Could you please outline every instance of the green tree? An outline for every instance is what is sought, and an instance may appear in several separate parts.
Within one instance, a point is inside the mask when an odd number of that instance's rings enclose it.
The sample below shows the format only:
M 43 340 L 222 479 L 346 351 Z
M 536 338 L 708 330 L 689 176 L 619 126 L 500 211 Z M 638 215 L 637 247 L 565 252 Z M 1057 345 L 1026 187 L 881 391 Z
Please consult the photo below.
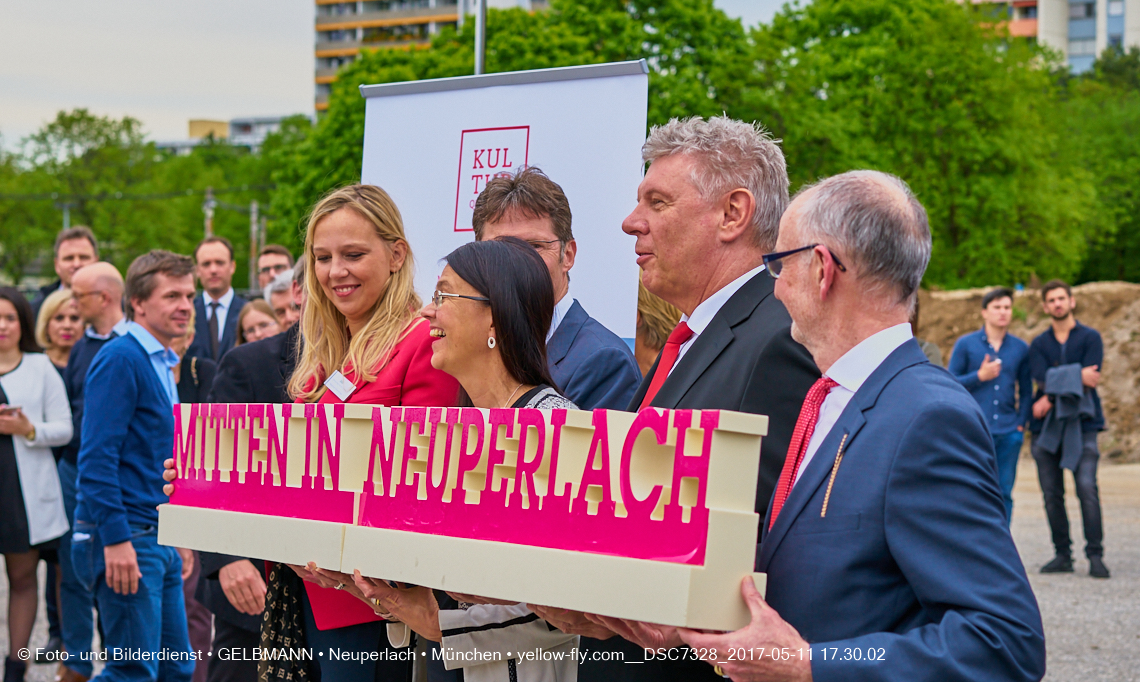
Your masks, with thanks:
M 649 124 L 661 123 L 674 116 L 716 115 L 739 96 L 740 86 L 749 68 L 748 40 L 739 21 L 730 19 L 706 0 L 554 0 L 550 11 L 529 13 L 520 9 L 490 10 L 488 18 L 486 69 L 489 73 L 547 68 L 646 58 L 650 68 Z M 328 110 L 308 135 L 296 139 L 291 151 L 283 151 L 272 177 L 277 184 L 272 209 L 286 225 L 302 227 L 305 216 L 317 199 L 332 188 L 360 180 L 365 104 L 359 93 L 359 85 L 470 75 L 473 70 L 474 22 L 467 21 L 461 30 L 446 29 L 434 38 L 429 49 L 367 51 L 339 72 L 330 94 Z
M 0 150 L 0 272 L 15 285 L 19 284 L 28 268 L 42 252 L 45 242 L 50 245 L 54 231 L 49 231 L 48 226 L 53 219 L 58 230 L 59 212 L 54 209 L 50 201 L 33 202 L 19 199 L 24 196 L 50 193 L 52 189 L 51 179 L 41 172 L 36 172 L 24 167 L 18 157 Z
M 249 253 L 249 216 L 241 212 L 253 199 L 268 207 L 271 163 L 266 155 L 249 153 L 247 149 L 210 139 L 183 157 L 158 150 L 142 136 L 141 123 L 129 117 L 118 119 L 97 116 L 84 109 L 60 112 L 55 119 L 24 141 L 21 155 L 0 158 L 0 227 L 4 248 L 0 264 L 10 279 L 18 280 L 38 256 L 44 265 L 43 275 L 50 275 L 50 248 L 61 224 L 57 202 L 70 203 L 72 225 L 90 225 L 99 239 L 102 257 L 123 269 L 139 254 L 155 247 L 188 254 L 203 234 L 202 192 L 207 187 L 217 188 L 220 205 L 214 221 L 215 232 L 233 240 L 238 263 L 237 287 L 245 284 Z
M 755 72 L 735 116 L 759 120 L 783 140 L 794 186 L 854 168 L 872 168 L 895 173 L 908 182 L 929 212 L 935 248 L 926 282 L 949 287 L 1027 281 L 1031 275 L 1072 277 L 1082 265 L 1089 234 L 1094 234 L 1095 192 L 1086 172 L 1064 162 L 1064 144 L 1053 120 L 1058 110 L 1055 85 L 1049 70 L 1057 56 L 1005 35 L 1002 28 L 969 4 L 942 0 L 817 0 L 806 6 L 786 6 L 770 24 L 753 30 Z
M 1126 53 L 1115 49 L 1106 50 L 1084 77 L 1070 81 L 1064 111 L 1065 131 L 1077 161 L 1094 179 L 1104 229 L 1099 238 L 1094 238 L 1078 281 L 1111 280 L 1140 281 L 1140 49 L 1134 47 Z

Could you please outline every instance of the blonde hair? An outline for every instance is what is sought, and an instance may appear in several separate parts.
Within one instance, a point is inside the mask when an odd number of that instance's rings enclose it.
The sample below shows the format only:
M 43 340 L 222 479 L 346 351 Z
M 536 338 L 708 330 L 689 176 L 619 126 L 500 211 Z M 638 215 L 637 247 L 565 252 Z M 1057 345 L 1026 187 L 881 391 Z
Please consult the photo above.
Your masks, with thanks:
M 34 337 L 37 343 L 46 350 L 54 348 L 56 344 L 48 337 L 48 326 L 51 318 L 55 316 L 59 309 L 74 298 L 73 293 L 70 289 L 61 287 L 44 299 L 37 318 Z
M 410 323 L 416 319 L 421 302 L 414 289 L 414 264 L 410 246 L 400 269 L 393 273 L 375 305 L 369 320 L 359 333 L 350 338 L 345 317 L 325 294 L 318 281 L 313 246 L 315 229 L 322 219 L 341 209 L 353 210 L 373 225 L 376 235 L 389 246 L 401 242 L 407 245 L 401 214 L 390 196 L 381 188 L 370 185 L 350 185 L 332 192 L 319 201 L 310 215 L 306 228 L 303 258 L 305 265 L 304 283 L 307 299 L 302 312 L 298 342 L 300 349 L 298 365 L 290 380 L 288 388 L 290 395 L 308 402 L 318 401 L 326 389 L 322 382 L 334 371 L 351 368 L 361 380 L 372 381 L 387 361 L 392 349 L 410 329 Z
M 648 347 L 659 351 L 665 344 L 669 336 L 680 320 L 681 311 L 661 298 L 653 294 L 639 281 L 638 301 L 637 310 L 640 316 L 640 321 L 636 329 L 644 335 L 644 341 Z
M 244 335 L 243 326 L 244 320 L 249 313 L 253 311 L 261 312 L 280 324 L 270 305 L 264 299 L 255 299 L 246 303 L 239 312 L 236 331 L 235 346 L 248 342 Z

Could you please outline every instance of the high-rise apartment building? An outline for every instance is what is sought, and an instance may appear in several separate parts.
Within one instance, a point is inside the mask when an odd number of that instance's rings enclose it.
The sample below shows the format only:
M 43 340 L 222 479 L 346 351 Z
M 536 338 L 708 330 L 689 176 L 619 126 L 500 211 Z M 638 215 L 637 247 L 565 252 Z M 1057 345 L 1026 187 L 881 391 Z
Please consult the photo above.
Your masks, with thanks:
M 976 2 L 995 5 L 996 15 L 1008 17 L 1010 35 L 1033 39 L 1057 49 L 1064 55 L 1074 73 L 1081 73 L 1090 69 L 1097 56 L 1109 47 L 1129 48 L 1140 45 L 1140 0 L 972 0 Z
M 400 48 L 405 49 L 426 46 L 433 35 L 445 26 L 461 26 L 465 16 L 475 11 L 475 0 L 367 0 L 351 2 L 336 0 L 315 0 L 316 15 L 315 20 L 315 107 L 317 111 L 326 110 L 330 84 L 336 80 L 336 72 L 340 67 L 353 61 L 362 50 Z M 488 6 L 499 8 L 520 7 L 529 11 L 547 7 L 545 0 L 488 0 Z

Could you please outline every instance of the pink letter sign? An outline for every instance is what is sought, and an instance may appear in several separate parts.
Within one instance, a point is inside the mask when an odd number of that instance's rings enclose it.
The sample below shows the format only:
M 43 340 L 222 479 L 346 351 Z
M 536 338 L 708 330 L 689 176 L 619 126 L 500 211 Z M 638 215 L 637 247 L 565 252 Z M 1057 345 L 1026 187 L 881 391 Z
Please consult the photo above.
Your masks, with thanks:
M 767 417 L 719 411 L 645 409 L 641 412 L 399 407 L 356 405 L 182 405 L 175 407 L 176 492 L 160 513 L 160 539 L 167 544 L 296 563 L 316 561 L 324 567 L 456 591 L 678 625 L 727 629 L 748 622 L 738 591 L 739 579 L 751 571 L 759 520 L 753 509 L 761 439 L 767 428 Z

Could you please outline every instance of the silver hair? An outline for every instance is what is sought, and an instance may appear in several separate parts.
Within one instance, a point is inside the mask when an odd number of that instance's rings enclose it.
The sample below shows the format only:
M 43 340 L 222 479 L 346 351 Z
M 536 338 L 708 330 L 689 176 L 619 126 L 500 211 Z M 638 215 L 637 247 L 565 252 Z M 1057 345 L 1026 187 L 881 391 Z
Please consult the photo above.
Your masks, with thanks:
M 278 273 L 271 282 L 264 287 L 263 292 L 263 297 L 266 302 L 270 302 L 270 296 L 274 293 L 280 293 L 290 291 L 294 280 L 294 270 L 290 269 Z
M 756 200 L 756 209 L 752 217 L 754 244 L 768 251 L 774 247 L 778 233 L 780 219 L 789 202 L 789 183 L 784 156 L 778 144 L 761 126 L 721 116 L 706 120 L 699 117 L 671 120 L 665 125 L 653 127 L 642 149 L 643 162 L 650 163 L 660 158 L 680 154 L 687 155 L 696 160 L 691 179 L 703 199 L 708 202 L 716 201 L 725 194 L 739 188 L 748 189 Z
M 869 279 L 872 284 L 870 293 L 894 291 L 898 303 L 913 308 L 919 286 L 931 255 L 932 244 L 927 213 L 905 182 L 893 175 L 877 171 L 862 170 L 848 172 L 825 179 L 814 185 L 801 189 L 796 198 L 803 197 L 796 219 L 806 243 L 816 241 L 836 250 L 836 255 L 855 268 L 859 277 Z

